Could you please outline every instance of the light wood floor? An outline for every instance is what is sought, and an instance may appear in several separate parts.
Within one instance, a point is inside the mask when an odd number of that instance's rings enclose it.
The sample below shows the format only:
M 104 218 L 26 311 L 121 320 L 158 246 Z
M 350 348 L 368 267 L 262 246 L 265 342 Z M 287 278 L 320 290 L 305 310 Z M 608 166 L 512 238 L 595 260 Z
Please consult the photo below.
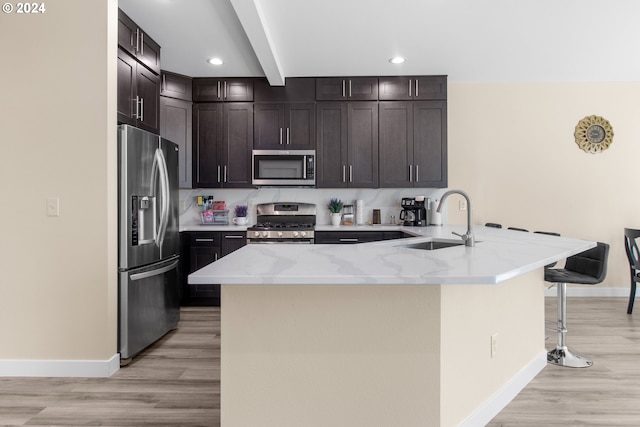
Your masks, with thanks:
M 213 308 L 183 308 L 180 326 L 144 352 L 110 378 L 96 379 L 50 378 L 0 378 L 0 425 L 117 426 L 219 426 L 220 402 L 220 310 Z M 595 366 L 585 369 L 574 369 L 548 366 L 488 425 L 492 427 L 505 426 L 640 426 L 640 302 L 637 315 L 626 315 L 626 300 L 621 298 L 568 298 L 568 345 L 593 358 Z M 547 318 L 556 319 L 555 298 L 547 298 Z M 551 332 L 547 346 L 553 346 L 555 336 Z

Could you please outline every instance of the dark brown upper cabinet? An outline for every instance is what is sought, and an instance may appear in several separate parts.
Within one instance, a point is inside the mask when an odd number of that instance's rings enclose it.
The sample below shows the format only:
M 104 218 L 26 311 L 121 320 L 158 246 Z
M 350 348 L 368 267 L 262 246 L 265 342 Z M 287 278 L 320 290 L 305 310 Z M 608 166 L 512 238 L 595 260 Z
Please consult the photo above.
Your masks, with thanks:
M 119 8 L 118 15 L 119 22 L 118 25 L 118 42 L 119 46 L 130 54 L 156 74 L 160 75 L 160 46 Z
M 360 100 L 378 100 L 378 77 L 356 77 L 354 78 L 316 78 L 316 100 L 321 101 Z
M 379 100 L 443 100 L 447 99 L 447 76 L 404 76 L 400 77 L 379 77 Z
M 251 153 L 253 141 L 253 103 L 195 103 L 193 109 L 193 175 L 192 182 L 194 188 L 251 188 Z
M 159 95 L 187 101 L 192 101 L 192 78 L 163 70 L 161 74 L 161 91 Z
M 253 78 L 193 78 L 193 102 L 249 102 L 254 101 Z
M 315 149 L 315 103 L 296 103 L 254 103 L 254 149 L 307 150 Z
M 381 188 L 442 188 L 447 186 L 447 112 L 446 101 L 384 101 L 379 103 L 379 156 L 380 162 L 379 179 Z
M 317 104 L 317 188 L 378 188 L 378 107 L 377 102 L 325 102 Z
M 160 110 L 159 106 L 160 82 L 159 76 L 155 74 L 122 49 L 118 49 L 117 82 L 117 116 L 118 122 L 132 125 L 157 134 L 160 130 Z

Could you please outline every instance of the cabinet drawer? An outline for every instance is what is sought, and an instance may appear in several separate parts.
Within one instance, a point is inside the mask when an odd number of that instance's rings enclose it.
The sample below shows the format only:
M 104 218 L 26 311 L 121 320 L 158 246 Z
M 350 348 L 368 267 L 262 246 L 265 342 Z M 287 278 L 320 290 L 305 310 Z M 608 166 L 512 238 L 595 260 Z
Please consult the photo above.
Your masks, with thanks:
M 193 248 L 193 246 L 204 247 L 215 247 L 220 248 L 221 244 L 220 239 L 220 232 L 191 232 L 190 235 L 190 244 Z
M 163 96 L 179 99 L 186 101 L 192 101 L 192 78 L 165 71 L 162 71 L 161 86 L 161 90 L 160 95 Z
M 348 231 L 333 232 L 329 231 L 325 232 L 316 231 L 315 236 L 315 244 L 352 244 L 379 241 L 384 240 L 384 232 L 362 231 L 346 232 Z

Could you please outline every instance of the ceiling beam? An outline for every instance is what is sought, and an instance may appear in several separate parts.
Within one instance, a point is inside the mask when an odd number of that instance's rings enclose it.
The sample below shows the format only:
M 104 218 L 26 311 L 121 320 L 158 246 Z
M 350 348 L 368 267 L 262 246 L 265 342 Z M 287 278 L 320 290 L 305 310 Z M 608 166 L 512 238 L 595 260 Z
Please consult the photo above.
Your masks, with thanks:
M 282 72 L 275 47 L 272 42 L 269 31 L 264 18 L 259 4 L 259 0 L 231 0 L 232 5 L 260 63 L 267 79 L 272 86 L 283 86 L 285 83 L 285 77 Z

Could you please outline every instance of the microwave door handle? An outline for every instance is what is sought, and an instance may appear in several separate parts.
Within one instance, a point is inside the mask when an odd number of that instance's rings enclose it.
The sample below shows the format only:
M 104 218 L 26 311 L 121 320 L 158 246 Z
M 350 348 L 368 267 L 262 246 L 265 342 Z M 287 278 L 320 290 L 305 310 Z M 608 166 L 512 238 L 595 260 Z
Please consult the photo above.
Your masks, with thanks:
M 303 179 L 306 179 L 307 177 L 307 157 L 305 154 L 303 157 L 303 176 L 302 174 Z

